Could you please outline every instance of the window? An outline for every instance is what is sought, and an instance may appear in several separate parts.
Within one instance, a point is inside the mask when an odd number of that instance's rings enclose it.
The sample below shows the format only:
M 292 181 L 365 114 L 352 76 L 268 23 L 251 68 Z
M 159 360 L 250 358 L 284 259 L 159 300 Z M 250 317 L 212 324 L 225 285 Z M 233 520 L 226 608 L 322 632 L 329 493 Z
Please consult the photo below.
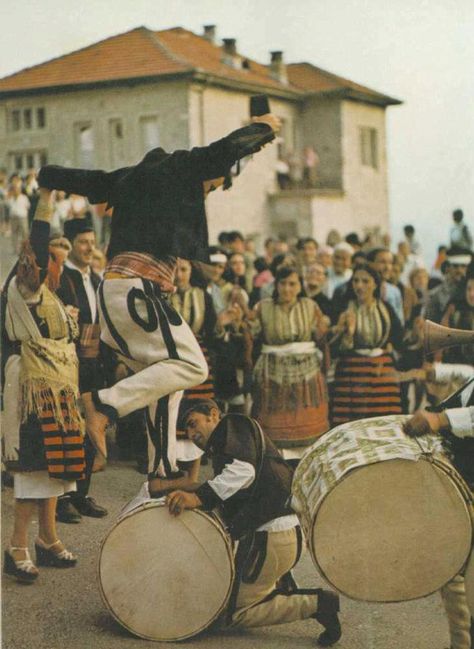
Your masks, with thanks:
M 32 127 L 32 110 L 28 108 L 23 110 L 23 124 L 25 129 L 30 130 Z
M 38 129 L 40 129 L 45 128 L 46 124 L 46 118 L 45 109 L 42 107 L 36 109 L 36 125 Z
M 10 152 L 8 167 L 10 173 L 17 172 L 24 174 L 28 172 L 32 169 L 38 170 L 42 166 L 46 165 L 48 158 L 46 150 L 28 150 L 24 151 Z
M 89 123 L 75 124 L 76 159 L 78 166 L 85 168 L 94 168 L 95 164 L 95 150 L 94 135 L 92 125 Z
M 159 146 L 160 144 L 159 129 L 158 120 L 156 116 L 152 117 L 142 117 L 140 120 L 140 127 L 143 150 L 143 154 L 147 153 L 150 150 Z
M 20 110 L 13 110 L 11 113 L 11 130 L 14 131 L 19 131 L 21 127 L 21 115 Z
M 377 170 L 378 166 L 378 134 L 376 129 L 368 127 L 360 127 L 359 131 L 360 133 L 360 139 L 361 161 L 362 165 L 371 167 Z
M 15 132 L 23 130 L 42 129 L 46 128 L 46 111 L 44 107 L 35 107 L 37 108 L 26 107 L 28 108 L 16 109 L 11 110 L 9 116 L 9 127 L 10 131 Z

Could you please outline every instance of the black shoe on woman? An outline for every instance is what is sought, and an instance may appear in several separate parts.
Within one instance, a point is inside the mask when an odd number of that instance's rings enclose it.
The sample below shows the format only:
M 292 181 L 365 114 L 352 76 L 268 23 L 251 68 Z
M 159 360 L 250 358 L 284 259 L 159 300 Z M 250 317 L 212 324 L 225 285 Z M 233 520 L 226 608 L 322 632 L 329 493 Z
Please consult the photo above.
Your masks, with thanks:
M 52 544 L 45 544 L 39 537 L 35 543 L 37 565 L 61 568 L 66 568 L 73 567 L 77 564 L 77 559 L 71 552 L 64 548 L 61 541 L 59 539 Z
M 4 565 L 3 570 L 5 574 L 16 578 L 18 582 L 26 584 L 31 584 L 38 578 L 39 572 L 30 557 L 28 548 L 10 546 L 4 553 Z M 22 551 L 26 554 L 25 559 L 15 560 L 11 553 L 15 551 Z

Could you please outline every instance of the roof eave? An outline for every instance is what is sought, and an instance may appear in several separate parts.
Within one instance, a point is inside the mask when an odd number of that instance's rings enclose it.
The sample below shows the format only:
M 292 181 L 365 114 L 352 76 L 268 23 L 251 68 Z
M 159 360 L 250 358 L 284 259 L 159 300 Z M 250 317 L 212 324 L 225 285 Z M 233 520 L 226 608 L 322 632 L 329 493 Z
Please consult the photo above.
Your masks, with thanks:
M 324 97 L 340 99 L 346 99 L 363 103 L 385 107 L 391 105 L 401 105 L 403 101 L 384 95 L 374 95 L 360 91 L 355 90 L 351 88 L 340 88 L 331 90 L 312 92 L 307 93 L 307 98 L 320 97 Z
M 143 84 L 150 84 L 162 81 L 176 80 L 193 76 L 195 70 L 191 68 L 186 70 L 163 74 L 143 76 L 129 78 L 69 84 L 63 84 L 51 86 L 18 89 L 12 90 L 0 90 L 0 99 L 41 95 L 47 95 L 59 93 L 63 93 L 117 87 L 131 87 Z
M 275 87 L 249 80 L 243 80 L 231 79 L 227 77 L 222 77 L 213 73 L 206 72 L 205 70 L 197 70 L 193 76 L 194 80 L 198 82 L 204 83 L 218 87 L 230 88 L 243 91 L 247 91 L 253 93 L 262 93 L 267 95 L 272 98 L 286 99 L 296 101 L 304 99 L 306 93 L 294 87 Z

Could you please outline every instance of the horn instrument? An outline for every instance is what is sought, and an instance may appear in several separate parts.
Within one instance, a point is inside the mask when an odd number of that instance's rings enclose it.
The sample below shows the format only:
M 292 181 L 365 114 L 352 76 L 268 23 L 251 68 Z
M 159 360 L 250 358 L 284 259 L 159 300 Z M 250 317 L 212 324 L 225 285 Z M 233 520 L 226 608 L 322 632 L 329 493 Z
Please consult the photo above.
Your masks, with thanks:
M 452 328 L 440 325 L 426 319 L 423 328 L 423 344 L 425 354 L 430 354 L 439 350 L 453 346 L 468 344 L 474 344 L 474 331 L 457 329 Z

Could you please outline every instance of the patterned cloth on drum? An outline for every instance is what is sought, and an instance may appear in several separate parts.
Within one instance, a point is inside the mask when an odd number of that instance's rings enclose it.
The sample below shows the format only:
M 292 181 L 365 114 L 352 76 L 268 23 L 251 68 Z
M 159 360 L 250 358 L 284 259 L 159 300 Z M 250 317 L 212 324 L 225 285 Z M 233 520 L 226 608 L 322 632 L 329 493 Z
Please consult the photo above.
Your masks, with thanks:
M 469 490 L 442 452 L 441 440 L 432 436 L 414 440 L 405 436 L 401 428 L 406 416 L 391 416 L 356 421 L 338 426 L 315 443 L 302 459 L 295 473 L 292 503 L 297 512 L 308 539 L 313 561 L 324 577 L 337 589 L 351 597 L 368 601 L 400 601 L 421 597 L 437 590 L 458 573 L 465 562 L 470 549 L 472 533 Z
M 99 561 L 99 584 L 104 604 L 116 620 L 136 636 L 156 641 L 177 641 L 194 636 L 209 627 L 225 609 L 231 592 L 234 576 L 232 544 L 221 522 L 215 517 L 198 510 L 185 511 L 178 517 L 171 516 L 163 500 L 150 500 L 145 489 L 121 513 L 121 517 L 102 542 Z M 124 557 L 128 567 L 124 571 Z

